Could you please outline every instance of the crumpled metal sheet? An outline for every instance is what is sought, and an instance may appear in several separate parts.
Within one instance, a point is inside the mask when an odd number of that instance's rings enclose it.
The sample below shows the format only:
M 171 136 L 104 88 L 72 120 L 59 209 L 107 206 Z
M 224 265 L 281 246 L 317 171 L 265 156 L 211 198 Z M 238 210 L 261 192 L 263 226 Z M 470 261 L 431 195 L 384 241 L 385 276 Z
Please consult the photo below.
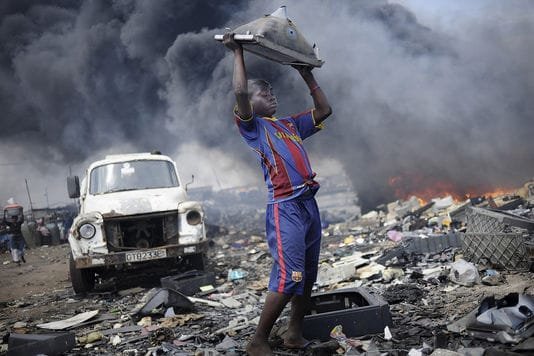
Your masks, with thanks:
M 534 296 L 530 295 L 514 293 L 510 293 L 501 299 L 496 299 L 492 297 L 485 298 L 481 303 L 477 312 L 467 324 L 466 329 L 472 336 L 493 341 L 498 341 L 502 343 L 517 343 L 534 334 Z

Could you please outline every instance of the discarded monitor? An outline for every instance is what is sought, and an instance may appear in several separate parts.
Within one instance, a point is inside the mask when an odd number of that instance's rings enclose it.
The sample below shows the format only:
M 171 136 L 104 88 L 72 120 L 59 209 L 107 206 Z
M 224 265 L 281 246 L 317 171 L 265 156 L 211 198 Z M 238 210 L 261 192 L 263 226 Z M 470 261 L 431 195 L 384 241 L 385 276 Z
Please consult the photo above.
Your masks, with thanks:
M 325 341 L 329 339 L 331 330 L 337 325 L 341 325 L 343 332 L 347 337 L 351 337 L 381 333 L 384 331 L 385 326 L 392 326 L 391 316 L 388 304 L 383 299 L 376 295 L 372 294 L 364 288 L 348 288 L 311 295 L 312 305 L 311 312 L 304 319 L 304 337 L 308 339 L 318 339 Z
M 232 32 L 236 41 L 242 44 L 243 49 L 263 57 L 283 64 L 300 65 L 304 65 L 316 67 L 321 67 L 324 62 L 318 58 L 318 49 L 316 45 L 311 46 L 298 30 L 293 22 L 287 17 L 286 8 L 283 6 L 273 13 L 236 28 Z M 224 35 L 214 35 L 216 40 L 222 41 Z

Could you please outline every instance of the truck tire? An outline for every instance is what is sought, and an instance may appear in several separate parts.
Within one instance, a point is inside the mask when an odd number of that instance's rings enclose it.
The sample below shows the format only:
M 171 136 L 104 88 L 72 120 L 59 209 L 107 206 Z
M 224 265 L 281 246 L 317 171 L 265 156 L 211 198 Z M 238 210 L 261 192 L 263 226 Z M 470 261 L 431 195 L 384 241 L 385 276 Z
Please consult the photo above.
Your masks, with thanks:
M 69 260 L 69 266 L 71 283 L 74 291 L 77 294 L 82 294 L 93 290 L 95 283 L 95 272 L 91 269 L 80 269 L 76 268 L 75 262 L 71 252 Z

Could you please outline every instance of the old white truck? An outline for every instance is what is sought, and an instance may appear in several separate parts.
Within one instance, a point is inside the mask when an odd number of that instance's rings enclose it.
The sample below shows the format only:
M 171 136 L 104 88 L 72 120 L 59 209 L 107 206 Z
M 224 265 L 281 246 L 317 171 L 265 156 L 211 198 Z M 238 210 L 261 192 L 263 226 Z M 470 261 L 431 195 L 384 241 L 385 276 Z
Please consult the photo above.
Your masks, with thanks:
M 68 194 L 72 198 L 79 198 L 79 214 L 74 220 L 69 232 L 68 240 L 71 248 L 71 254 L 69 263 L 72 285 L 75 293 L 85 293 L 95 288 L 95 281 L 126 272 L 131 275 L 137 273 L 145 274 L 153 268 L 165 271 L 175 268 L 204 270 L 205 256 L 208 246 L 205 232 L 204 213 L 200 203 L 188 200 L 186 189 L 180 180 L 175 161 L 166 156 L 156 152 L 129 154 L 111 155 L 90 164 L 81 183 L 77 176 L 67 177 Z

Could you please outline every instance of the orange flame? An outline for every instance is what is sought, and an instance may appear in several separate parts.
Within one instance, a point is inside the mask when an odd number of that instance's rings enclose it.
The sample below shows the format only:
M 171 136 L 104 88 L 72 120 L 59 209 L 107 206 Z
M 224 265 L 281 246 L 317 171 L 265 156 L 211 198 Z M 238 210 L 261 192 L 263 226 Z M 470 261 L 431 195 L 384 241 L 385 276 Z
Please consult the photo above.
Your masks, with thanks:
M 481 196 L 494 198 L 500 196 L 514 193 L 516 189 L 500 187 L 496 188 L 492 187 L 477 187 L 461 188 L 451 182 L 441 180 L 431 177 L 427 177 L 415 174 L 404 174 L 388 178 L 388 184 L 393 190 L 396 198 L 405 200 L 412 196 L 416 196 L 419 200 L 421 205 L 435 198 L 442 198 L 450 195 L 456 202 L 463 201 L 471 197 Z

